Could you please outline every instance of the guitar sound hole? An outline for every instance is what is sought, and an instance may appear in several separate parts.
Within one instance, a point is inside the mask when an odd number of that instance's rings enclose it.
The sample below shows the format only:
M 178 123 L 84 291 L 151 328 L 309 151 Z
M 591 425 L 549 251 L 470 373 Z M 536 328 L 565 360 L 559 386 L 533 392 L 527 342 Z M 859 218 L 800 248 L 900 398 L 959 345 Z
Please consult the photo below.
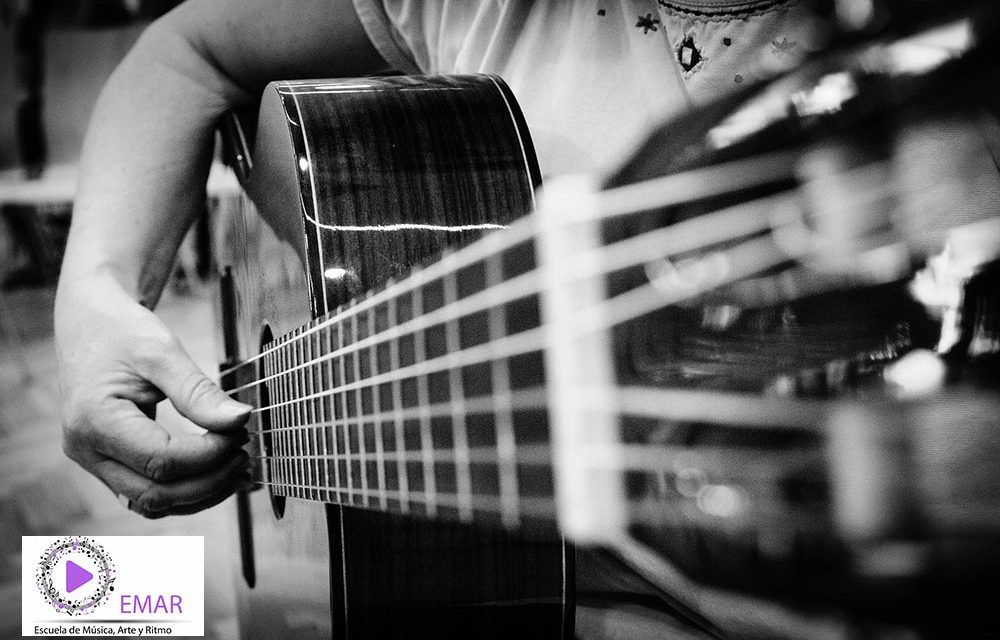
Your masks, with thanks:
M 273 512 L 277 519 L 282 519 L 285 509 L 285 497 L 276 495 L 274 491 L 275 485 L 272 468 L 268 466 L 274 457 L 273 442 L 272 434 L 273 430 L 270 410 L 261 411 L 260 419 L 262 439 L 262 466 L 265 470 L 264 477 L 268 487 L 268 491 Z M 258 385 L 259 407 L 270 407 L 271 403 L 270 399 L 269 384 L 265 382 Z M 260 343 L 262 352 L 273 340 L 273 335 L 269 326 L 265 326 L 262 332 Z M 263 359 L 259 359 L 257 367 L 257 379 L 262 380 L 265 376 Z

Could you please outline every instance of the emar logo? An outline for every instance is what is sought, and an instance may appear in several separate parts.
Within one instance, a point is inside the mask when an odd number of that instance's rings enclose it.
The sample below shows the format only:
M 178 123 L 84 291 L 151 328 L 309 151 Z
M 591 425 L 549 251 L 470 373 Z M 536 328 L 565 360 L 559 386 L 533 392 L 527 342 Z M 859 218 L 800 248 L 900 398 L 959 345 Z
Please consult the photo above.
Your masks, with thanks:
M 58 539 L 50 545 L 40 558 L 36 576 L 36 585 L 43 598 L 57 611 L 73 616 L 88 615 L 109 599 L 117 572 L 112 559 L 101 545 L 86 537 L 75 536 Z

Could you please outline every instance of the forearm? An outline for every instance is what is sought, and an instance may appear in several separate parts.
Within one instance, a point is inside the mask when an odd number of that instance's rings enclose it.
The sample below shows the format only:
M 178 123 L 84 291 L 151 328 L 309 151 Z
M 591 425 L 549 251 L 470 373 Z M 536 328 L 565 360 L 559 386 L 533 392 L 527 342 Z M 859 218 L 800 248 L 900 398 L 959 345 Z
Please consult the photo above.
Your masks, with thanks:
M 63 280 L 100 276 L 112 277 L 127 293 L 151 308 L 159 296 L 178 245 L 194 215 L 204 206 L 204 182 L 211 159 L 214 122 L 230 106 L 251 100 L 250 94 L 216 69 L 195 47 L 168 27 L 156 26 L 147 31 L 109 80 L 96 105 L 83 150 L 79 189 L 74 211 L 74 220 L 63 269 Z
M 65 452 L 146 517 L 191 513 L 216 504 L 245 482 L 246 454 L 240 449 L 240 429 L 251 408 L 233 400 L 199 370 L 167 327 L 150 311 L 159 296 L 178 245 L 194 214 L 204 205 L 204 184 L 210 161 L 214 122 L 229 108 L 255 100 L 269 80 L 362 75 L 385 69 L 348 0 L 188 0 L 151 27 L 110 79 L 97 104 L 85 142 L 79 190 L 56 302 L 55 322 Z M 156 404 L 167 398 L 181 414 L 210 433 L 171 436 L 153 420 Z

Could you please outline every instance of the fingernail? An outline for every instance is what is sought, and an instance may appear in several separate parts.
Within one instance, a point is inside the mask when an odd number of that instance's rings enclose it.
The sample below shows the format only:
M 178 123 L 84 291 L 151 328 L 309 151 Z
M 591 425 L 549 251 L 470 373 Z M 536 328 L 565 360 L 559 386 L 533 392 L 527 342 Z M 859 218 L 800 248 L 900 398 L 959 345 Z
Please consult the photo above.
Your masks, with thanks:
M 251 406 L 228 398 L 223 404 L 223 409 L 227 412 L 235 416 L 241 416 L 249 413 L 253 410 Z

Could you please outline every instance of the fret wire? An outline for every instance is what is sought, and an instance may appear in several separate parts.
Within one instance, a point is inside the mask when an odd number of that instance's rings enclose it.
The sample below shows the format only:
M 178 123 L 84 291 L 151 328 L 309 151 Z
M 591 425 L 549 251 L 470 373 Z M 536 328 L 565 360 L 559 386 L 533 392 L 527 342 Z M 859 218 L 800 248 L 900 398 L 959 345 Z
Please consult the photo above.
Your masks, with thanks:
M 272 413 L 272 424 L 277 423 L 282 424 L 282 432 L 278 433 L 276 438 L 272 438 L 272 446 L 275 450 L 283 453 L 287 451 L 285 447 L 285 438 L 289 435 L 283 431 L 289 426 L 287 419 L 288 406 L 283 406 L 276 411 Z M 286 399 L 287 383 L 290 374 L 282 374 L 277 380 L 276 397 Z M 291 461 L 287 461 L 283 464 L 279 465 L 278 472 L 279 480 L 283 483 L 290 483 L 287 466 Z M 278 358 L 279 370 L 283 370 L 287 362 L 287 349 L 282 349 L 276 352 Z
M 309 464 L 309 433 L 315 431 L 311 429 L 303 430 L 299 429 L 297 433 L 299 444 L 299 463 L 302 476 L 302 484 L 306 487 L 310 487 L 315 484 L 310 471 Z M 302 395 L 309 398 L 313 395 L 309 379 L 309 372 L 312 367 L 305 367 L 300 370 L 297 377 Z M 310 414 L 310 407 L 313 401 L 309 400 L 301 403 L 299 411 L 299 418 L 298 425 L 305 424 L 312 422 Z M 310 339 L 296 341 L 298 354 L 302 361 L 309 361 L 309 351 Z M 304 497 L 310 500 L 315 499 L 311 494 L 311 489 L 303 489 Z
M 296 470 L 299 486 L 299 498 L 310 499 L 306 487 L 310 485 L 304 461 L 299 457 Z M 305 393 L 305 373 L 307 369 L 303 368 L 298 370 L 295 377 L 296 394 L 307 399 L 311 394 Z M 308 400 L 298 404 L 295 420 L 297 425 L 307 423 L 306 414 Z M 297 430 L 293 432 L 295 439 L 295 450 L 300 453 L 304 452 L 305 441 L 302 430 Z M 295 340 L 295 347 L 296 361 L 304 361 L 305 341 Z
M 324 390 L 325 388 L 319 376 L 322 370 L 320 367 L 309 367 L 313 388 L 319 390 Z M 318 455 L 322 450 L 322 430 L 311 430 L 311 435 L 313 448 Z M 312 408 L 314 419 L 319 422 L 323 421 L 322 414 L 322 410 L 323 398 L 318 398 L 312 402 Z M 325 484 L 325 477 L 322 472 L 322 467 L 318 462 L 313 470 L 313 474 L 317 485 L 322 486 Z M 322 353 L 322 346 L 318 341 L 321 334 L 316 333 L 311 340 L 313 344 L 313 353 Z
M 367 454 L 362 421 L 355 425 L 358 441 L 359 450 L 362 455 L 359 462 L 360 469 L 359 474 L 363 496 L 363 503 L 364 507 L 370 507 L 370 497 L 368 484 L 367 463 Z M 353 360 L 353 378 L 356 382 L 361 379 L 360 362 L 362 355 L 361 351 L 356 351 Z M 352 343 L 358 342 L 359 325 L 361 321 L 359 317 L 362 314 L 354 314 L 351 319 L 352 335 Z M 357 418 L 364 415 L 362 400 L 361 387 L 355 391 L 355 404 Z
M 269 397 L 274 398 L 283 398 L 283 390 L 282 379 L 280 376 L 269 389 Z M 269 437 L 271 452 L 276 454 L 283 451 L 281 447 L 281 433 L 272 433 Z M 285 424 L 280 417 L 281 409 L 270 414 L 271 431 L 277 428 L 284 428 Z M 275 369 L 280 370 L 282 363 L 282 352 L 278 351 L 273 353 Z M 275 480 L 282 482 L 287 480 L 284 476 L 284 471 L 279 466 L 272 474 Z M 260 420 L 262 439 L 265 432 L 263 429 L 264 420 Z
M 475 364 L 487 363 L 496 358 L 513 356 L 540 350 L 544 348 L 542 327 L 536 327 L 517 334 L 507 335 L 493 343 L 486 343 L 464 349 L 456 353 L 448 353 L 425 362 L 421 361 L 394 371 L 345 384 L 333 390 L 337 392 L 355 390 L 367 385 L 380 384 L 412 377 L 420 378 L 432 373 Z M 285 401 L 289 403 L 300 402 L 313 399 L 308 397 Z M 257 407 L 253 411 L 257 412 L 273 408 L 276 404 L 269 407 Z
M 411 419 L 419 419 L 424 412 L 430 418 L 451 416 L 451 402 L 439 402 L 422 407 L 418 406 L 405 408 L 398 404 L 390 411 L 382 411 L 365 416 L 360 416 L 339 418 L 329 421 L 330 424 L 350 424 L 364 420 L 386 421 L 391 420 L 399 422 Z M 547 392 L 542 386 L 511 391 L 509 398 L 505 399 L 511 410 L 547 409 Z M 491 412 L 494 402 L 494 396 L 478 396 L 465 400 L 466 414 L 481 414 Z M 321 428 L 327 423 L 312 423 L 273 428 L 268 431 L 276 431 L 300 428 Z
M 261 450 L 266 452 L 269 448 L 271 453 L 275 453 L 279 452 L 278 441 L 280 434 L 271 433 L 270 435 L 265 436 L 266 432 L 264 428 L 265 420 L 262 418 L 259 422 L 260 426 L 261 440 L 262 444 L 269 441 L 270 447 L 264 447 L 263 445 Z M 281 376 L 267 386 L 268 397 L 272 399 L 276 399 L 281 397 Z M 272 431 L 277 428 L 285 426 L 279 420 L 279 411 L 270 412 L 268 416 Z M 272 358 L 273 365 L 276 371 L 281 369 L 281 351 L 275 351 L 267 357 Z M 280 476 L 280 469 L 270 469 L 268 480 L 283 480 Z
M 508 358 L 495 358 L 491 364 L 491 372 L 495 401 L 494 419 L 501 502 L 503 506 L 502 519 L 505 526 L 512 527 L 519 525 L 519 489 L 517 475 L 517 446 L 513 429 L 512 400 L 513 393 L 511 389 L 509 362 Z M 505 333 L 506 310 L 499 302 L 490 306 L 488 314 L 489 338 L 491 342 Z M 502 262 L 498 256 L 493 256 L 486 259 L 486 285 L 488 290 L 503 279 Z M 541 400 L 544 407 L 545 398 Z
M 436 482 L 431 455 L 429 449 L 433 447 L 431 438 L 430 417 L 428 409 L 429 399 L 428 378 L 420 374 L 416 377 L 418 416 L 420 430 L 420 443 L 422 455 L 422 467 L 424 492 L 433 497 L 436 493 Z M 423 362 L 426 356 L 425 349 L 426 332 L 422 332 L 414 338 L 415 366 Z M 423 315 L 423 288 L 414 289 L 412 296 L 413 312 L 414 316 Z M 437 514 L 437 503 L 433 500 L 425 501 L 426 515 L 432 517 Z M 395 376 L 402 382 L 403 376 Z
M 468 460 L 462 457 L 462 452 L 468 449 L 467 442 L 466 413 L 462 380 L 462 369 L 454 367 L 448 371 L 449 393 L 453 409 L 451 421 L 453 443 L 456 454 L 454 470 L 457 495 L 470 497 L 469 506 L 464 506 L 463 500 L 459 499 L 459 516 L 461 520 L 466 521 L 471 518 L 471 468 Z M 445 333 L 446 349 L 449 354 L 462 350 L 457 319 L 445 322 Z M 443 278 L 444 304 L 451 305 L 457 301 L 457 273 L 450 273 Z
M 269 441 L 270 447 L 260 449 L 265 453 L 269 448 L 274 455 L 279 452 L 279 443 L 280 433 L 275 433 L 265 436 L 266 431 L 264 427 L 265 421 L 263 418 L 259 421 L 262 444 Z M 274 401 L 281 397 L 281 378 L 280 376 L 267 387 L 268 397 Z M 268 416 L 272 431 L 277 428 L 284 426 L 279 419 L 280 410 L 270 412 Z M 281 371 L 281 351 L 275 351 L 267 357 L 271 358 L 276 371 Z M 280 469 L 270 469 L 268 480 L 284 481 L 280 476 Z
M 349 427 L 346 423 L 342 423 L 342 442 L 347 452 L 350 452 L 350 448 Z M 354 491 L 352 470 L 349 465 L 344 464 L 344 473 L 347 484 L 348 491 Z M 346 380 L 346 366 L 344 357 L 338 357 L 341 387 L 345 386 Z M 345 391 L 340 391 L 341 416 L 346 419 L 349 415 L 347 408 L 347 395 Z M 338 333 L 338 343 L 339 347 L 345 346 L 344 324 L 341 322 L 336 325 Z
M 272 424 L 281 424 L 281 430 L 272 441 L 272 445 L 276 451 L 287 455 L 286 439 L 289 435 L 286 429 L 291 425 L 286 416 L 290 410 L 290 405 L 283 405 L 272 413 Z M 278 384 L 276 396 L 282 398 L 282 403 L 288 396 L 288 379 L 290 374 L 285 373 L 277 379 Z M 286 466 L 292 462 L 287 460 L 279 468 L 279 479 L 281 483 L 286 484 L 292 483 Z M 279 370 L 283 370 L 287 363 L 287 349 L 277 350 Z
M 293 427 L 298 424 L 295 418 L 298 408 L 298 402 L 288 402 L 296 398 L 295 379 L 297 375 L 297 371 L 288 371 L 287 386 L 288 393 L 286 402 L 287 404 L 286 425 Z M 290 487 L 297 487 L 300 481 L 296 474 L 297 460 L 289 459 L 287 463 L 288 467 L 288 474 L 287 481 Z M 295 436 L 294 429 L 289 429 L 284 435 L 286 450 L 290 452 L 294 452 L 294 442 Z M 286 363 L 293 364 L 296 358 L 296 342 L 292 341 L 287 344 Z
M 550 497 L 536 497 L 522 497 L 522 512 L 535 518 L 554 521 L 556 516 L 554 499 Z M 410 491 L 410 501 L 429 505 L 436 504 L 458 508 L 458 495 L 447 493 L 431 493 L 419 491 Z M 474 509 L 483 512 L 499 512 L 502 507 L 496 496 L 473 496 L 473 503 Z M 270 486 L 280 489 L 295 489 L 292 485 L 273 483 L 261 482 L 256 484 L 262 487 Z M 391 499 L 402 499 L 398 491 L 388 490 L 387 494 Z M 351 502 L 344 502 L 328 501 L 337 504 L 351 506 Z M 360 495 L 362 490 L 351 490 L 350 495 Z M 371 490 L 363 493 L 378 494 L 377 490 Z
M 282 404 L 277 411 L 277 415 L 284 428 L 278 435 L 276 446 L 278 450 L 287 455 L 288 449 L 288 439 L 290 435 L 287 428 L 292 426 L 290 419 L 291 405 Z M 290 381 L 291 373 L 286 373 L 279 378 L 280 383 L 280 397 L 287 399 L 290 395 Z M 293 480 L 290 473 L 291 460 L 286 459 L 281 466 L 281 479 L 283 484 L 291 484 Z M 282 370 L 287 366 L 290 346 L 278 352 L 281 360 Z
M 333 450 L 334 455 L 339 455 L 341 454 L 337 431 L 336 420 L 338 413 L 334 395 L 327 395 L 323 400 L 329 411 L 329 437 Z M 329 385 L 331 389 L 336 388 L 338 380 L 335 375 L 335 359 L 327 360 L 326 367 L 329 378 Z M 340 475 L 340 462 L 335 458 L 331 487 L 338 487 L 338 499 L 339 501 Z M 335 325 L 326 330 L 327 336 L 327 342 L 332 350 L 336 348 L 334 335 Z
M 304 372 L 306 395 L 312 395 L 317 391 L 314 378 L 315 367 L 305 367 Z M 315 454 L 315 438 L 316 430 L 308 429 L 305 433 L 305 450 L 307 454 Z M 305 361 L 311 361 L 313 357 L 314 344 L 311 336 L 302 341 Z M 305 404 L 305 417 L 306 423 L 316 422 L 315 405 L 316 399 Z M 306 461 L 308 483 L 312 485 L 319 485 L 315 467 Z
M 261 427 L 253 431 L 248 428 L 248 435 L 254 443 L 253 449 L 257 451 L 262 455 L 267 453 L 264 445 L 265 435 L 263 432 L 263 425 L 264 415 L 258 417 Z M 274 370 L 274 362 L 272 357 L 268 356 L 261 361 L 265 376 Z M 270 398 L 270 385 L 265 384 L 257 389 L 257 400 L 254 404 L 258 405 L 263 404 L 260 399 L 262 393 L 267 393 Z M 265 476 L 264 464 L 260 466 L 259 473 L 262 479 L 270 481 L 272 478 Z
M 332 381 L 327 379 L 328 367 L 317 367 L 318 383 L 320 387 L 325 390 L 332 386 Z M 320 448 L 324 456 L 329 456 L 333 453 L 329 449 L 329 440 L 324 426 L 320 431 L 319 438 L 321 443 Z M 321 398 L 318 405 L 319 417 L 322 424 L 326 425 L 332 417 L 327 415 L 327 403 L 326 398 Z M 330 483 L 329 466 L 329 459 L 323 460 L 322 472 L 323 484 L 328 487 L 327 492 L 331 491 L 334 483 Z M 319 344 L 318 349 L 321 353 L 330 350 L 329 337 L 327 332 L 322 331 L 318 333 Z
M 311 373 L 316 367 L 307 367 L 302 370 L 301 378 L 304 394 L 311 397 L 314 393 Z M 317 430 L 312 429 L 300 430 L 302 442 L 302 452 L 308 455 L 312 454 L 312 437 Z M 302 462 L 305 482 L 308 486 L 316 486 L 317 484 L 309 458 L 304 458 Z M 314 399 L 303 403 L 302 416 L 303 420 L 302 424 L 306 424 L 314 421 L 313 410 Z M 312 342 L 310 338 L 300 341 L 303 360 L 310 361 L 311 346 Z M 317 498 L 312 493 L 314 489 L 306 489 L 306 495 L 308 499 L 314 500 Z
M 387 506 L 388 498 L 386 492 L 386 479 L 383 455 L 384 451 L 382 436 L 382 431 L 378 423 L 372 421 L 376 458 L 377 480 L 381 491 L 379 499 L 380 505 L 383 509 Z M 374 374 L 378 372 L 378 365 L 376 353 L 376 348 L 373 346 L 368 348 L 369 354 L 369 371 Z M 372 414 L 381 410 L 379 386 L 373 385 L 372 390 Z M 368 335 L 370 336 L 376 333 L 376 307 L 368 311 Z
M 304 395 L 309 396 L 314 395 L 312 388 L 311 372 L 316 367 L 306 367 L 302 369 L 301 380 Z M 313 476 L 313 470 L 310 463 L 310 458 L 302 459 L 302 466 L 304 482 L 307 487 L 315 487 L 317 483 Z M 311 454 L 312 444 L 312 436 L 316 433 L 315 429 L 300 430 L 302 445 L 302 453 Z M 307 424 L 313 421 L 312 412 L 312 406 L 316 399 L 302 403 L 302 424 Z M 300 342 L 303 361 L 309 361 L 309 355 L 311 340 L 307 338 Z M 312 500 L 317 499 L 312 495 L 313 489 L 309 488 L 304 490 L 306 498 Z
M 292 389 L 294 373 L 290 372 L 284 376 L 284 388 L 285 390 L 283 394 L 286 399 L 292 397 L 293 389 Z M 284 466 L 284 472 L 285 482 L 289 484 L 294 484 L 293 467 L 295 461 L 288 459 Z M 292 405 L 286 405 L 282 413 L 284 424 L 289 427 L 295 427 L 292 415 L 293 409 Z M 282 444 L 283 450 L 287 452 L 291 450 L 291 443 L 292 433 L 287 429 L 282 435 Z M 289 345 L 283 351 L 283 359 L 286 367 L 291 362 L 293 345 Z
M 405 451 L 405 443 L 403 431 L 405 418 L 402 403 L 401 381 L 397 380 L 390 383 L 393 403 L 392 414 L 393 434 L 395 438 L 395 451 Z M 410 505 L 408 497 L 409 493 L 409 485 L 407 469 L 404 458 L 397 458 L 397 464 L 398 490 L 401 497 L 400 508 L 402 513 L 409 513 Z M 399 342 L 394 340 L 389 342 L 390 354 L 390 366 L 393 371 L 400 368 Z M 399 320 L 398 298 L 391 298 L 389 302 L 390 318 L 395 321 Z
M 302 481 L 297 476 L 297 462 L 294 460 L 288 460 L 288 480 L 293 487 Z M 297 409 L 296 403 L 293 403 L 288 406 L 287 420 L 286 424 L 292 427 L 299 425 L 295 416 Z M 288 398 L 294 398 L 297 372 L 290 372 L 287 379 Z M 294 442 L 295 436 L 294 429 L 289 429 L 286 434 L 286 447 L 289 452 L 294 451 Z M 296 343 L 291 343 L 286 354 L 286 361 L 290 364 L 294 363 L 296 357 L 295 353 Z
M 293 470 L 292 476 L 293 484 L 296 488 L 296 497 L 303 498 L 301 486 L 306 483 L 301 473 L 301 462 L 296 459 L 292 460 Z M 302 398 L 308 397 L 301 393 L 301 384 L 299 380 L 302 370 L 295 370 L 291 376 L 291 398 Z M 305 399 L 301 402 L 295 402 L 293 407 L 290 424 L 296 426 L 302 424 L 301 414 Z M 301 359 L 301 343 L 293 337 L 299 332 L 298 328 L 293 334 L 291 361 L 293 363 Z M 300 435 L 298 430 L 293 430 L 288 432 L 291 442 L 290 451 L 295 452 L 300 452 Z
M 307 431 L 311 450 L 318 455 L 319 451 L 319 430 L 311 430 Z M 307 370 L 311 389 L 316 390 L 323 390 L 316 377 L 319 367 L 309 367 Z M 312 465 L 310 470 L 310 474 L 313 484 L 322 487 L 322 483 L 319 471 L 319 463 Z M 312 421 L 319 421 L 318 403 L 322 402 L 322 398 L 318 398 L 310 402 L 310 413 Z M 319 351 L 318 346 L 314 340 L 319 334 L 315 334 L 306 341 L 311 345 L 311 353 L 314 354 Z M 319 493 L 316 494 L 318 499 Z

